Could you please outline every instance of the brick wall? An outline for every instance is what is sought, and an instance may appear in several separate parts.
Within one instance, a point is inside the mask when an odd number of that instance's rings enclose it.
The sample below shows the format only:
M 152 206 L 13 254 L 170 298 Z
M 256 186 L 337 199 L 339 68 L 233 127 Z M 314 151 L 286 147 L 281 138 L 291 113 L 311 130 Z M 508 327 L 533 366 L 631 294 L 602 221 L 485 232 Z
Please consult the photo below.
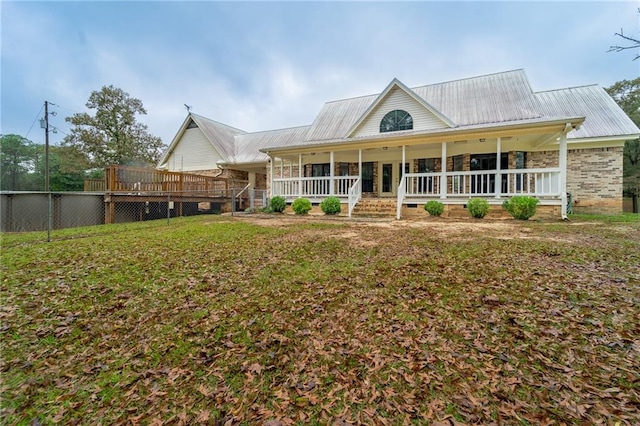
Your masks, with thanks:
M 622 164 L 623 160 L 622 147 L 611 147 L 607 148 L 568 149 L 567 182 L 567 191 L 572 194 L 574 202 L 574 213 L 595 213 L 616 214 L 622 212 Z M 537 168 L 558 167 L 559 159 L 558 151 L 542 151 L 527 153 L 527 168 Z
M 567 191 L 573 195 L 574 203 L 574 213 L 599 213 L 618 214 L 622 212 L 622 185 L 623 147 L 613 147 L 611 148 L 598 148 L 569 150 L 568 157 Z

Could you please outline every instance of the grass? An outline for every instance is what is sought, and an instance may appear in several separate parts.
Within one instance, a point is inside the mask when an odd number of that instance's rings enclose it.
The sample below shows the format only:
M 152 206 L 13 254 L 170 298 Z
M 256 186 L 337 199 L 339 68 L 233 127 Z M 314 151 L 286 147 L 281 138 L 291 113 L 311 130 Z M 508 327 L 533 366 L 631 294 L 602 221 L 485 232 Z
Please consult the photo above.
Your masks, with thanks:
M 40 234 L 3 234 L 0 328 L 2 335 L 2 424 L 140 423 L 289 424 L 365 423 L 369 424 L 432 423 L 449 419 L 469 423 L 535 424 L 638 423 L 640 336 L 640 222 L 636 217 L 573 217 L 571 223 L 507 221 L 479 229 L 476 221 L 410 226 L 296 218 L 258 220 L 210 215 L 164 222 L 103 226 L 62 231 L 48 244 Z

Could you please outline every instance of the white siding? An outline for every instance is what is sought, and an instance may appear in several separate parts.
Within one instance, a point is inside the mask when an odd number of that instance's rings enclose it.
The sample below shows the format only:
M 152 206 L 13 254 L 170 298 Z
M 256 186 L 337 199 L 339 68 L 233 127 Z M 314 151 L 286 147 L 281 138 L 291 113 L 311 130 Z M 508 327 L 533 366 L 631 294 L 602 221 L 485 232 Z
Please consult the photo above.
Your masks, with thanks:
M 424 130 L 444 128 L 449 126 L 430 111 L 404 91 L 395 86 L 389 93 L 354 132 L 353 137 L 368 136 L 380 133 L 380 122 L 385 115 L 394 110 L 402 110 L 406 111 L 412 116 L 414 125 L 413 130 Z
M 203 133 L 199 128 L 192 128 L 185 131 L 182 137 L 169 157 L 167 163 L 168 170 L 173 171 L 188 171 L 209 170 L 217 168 L 216 162 L 221 159 L 220 155 L 210 142 L 206 138 Z

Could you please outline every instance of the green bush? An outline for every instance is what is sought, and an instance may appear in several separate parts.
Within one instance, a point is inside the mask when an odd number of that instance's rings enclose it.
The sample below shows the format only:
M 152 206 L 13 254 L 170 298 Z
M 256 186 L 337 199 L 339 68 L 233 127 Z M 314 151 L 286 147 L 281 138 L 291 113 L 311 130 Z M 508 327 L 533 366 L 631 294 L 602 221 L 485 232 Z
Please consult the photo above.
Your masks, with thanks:
M 444 211 L 444 204 L 438 201 L 432 200 L 430 201 L 429 201 L 425 204 L 424 209 L 432 216 L 440 216 Z
M 271 206 L 266 206 L 259 210 L 263 213 L 265 213 L 269 214 L 274 212 L 274 211 Z
M 538 202 L 540 201 L 536 198 L 528 196 L 515 196 L 510 199 L 503 202 L 503 207 L 511 214 L 514 219 L 521 220 L 527 220 L 535 215 Z
M 321 209 L 324 213 L 328 215 L 333 215 L 341 213 L 341 206 L 340 199 L 334 196 L 330 196 L 322 201 L 320 205 Z
M 258 211 L 254 208 L 248 208 L 244 210 L 244 213 L 251 214 L 255 213 Z
M 311 209 L 312 208 L 311 203 L 308 199 L 304 198 L 297 198 L 292 204 L 292 208 L 296 215 L 303 215 L 308 213 Z
M 488 203 L 486 200 L 479 198 L 473 198 L 475 199 L 470 199 L 467 205 L 468 210 L 471 216 L 475 218 L 481 218 L 485 217 L 488 212 L 490 208 Z
M 284 197 L 280 196 L 275 196 L 271 198 L 270 202 L 270 206 L 273 212 L 276 212 L 281 213 L 285 210 L 286 206 L 286 201 Z

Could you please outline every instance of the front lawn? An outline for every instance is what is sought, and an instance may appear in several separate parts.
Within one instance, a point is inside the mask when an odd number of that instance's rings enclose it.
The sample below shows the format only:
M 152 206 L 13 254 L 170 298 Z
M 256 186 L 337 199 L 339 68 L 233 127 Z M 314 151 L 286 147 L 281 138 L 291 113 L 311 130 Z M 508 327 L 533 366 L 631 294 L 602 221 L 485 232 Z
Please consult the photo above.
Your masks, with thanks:
M 353 424 L 448 424 L 456 422 L 486 424 L 639 424 L 640 415 L 640 220 L 609 220 L 575 217 L 571 223 L 461 220 L 368 222 L 273 216 L 236 217 L 200 216 L 165 223 L 118 225 L 71 230 L 48 244 L 32 234 L 3 236 L 0 329 L 2 344 L 2 424 L 11 424 Z

